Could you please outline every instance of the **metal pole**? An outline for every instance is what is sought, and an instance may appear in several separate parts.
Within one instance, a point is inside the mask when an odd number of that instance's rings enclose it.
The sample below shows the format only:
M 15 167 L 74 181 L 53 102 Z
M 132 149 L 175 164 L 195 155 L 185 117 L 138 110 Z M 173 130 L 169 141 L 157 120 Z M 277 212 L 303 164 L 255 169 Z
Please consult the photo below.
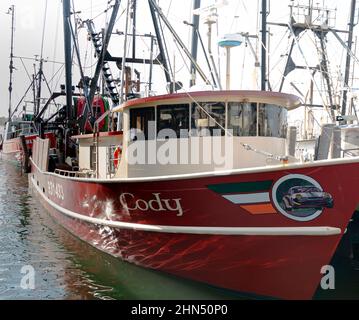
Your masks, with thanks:
M 105 33 L 105 37 L 102 45 L 101 52 L 98 56 L 98 60 L 93 78 L 92 77 L 90 88 L 88 102 L 85 107 L 83 113 L 82 118 L 80 122 L 80 129 L 83 130 L 87 121 L 89 112 L 92 116 L 92 105 L 97 88 L 97 84 L 101 71 L 103 67 L 104 58 L 108 48 L 108 46 L 112 33 L 116 20 L 116 19 L 121 2 L 121 0 L 116 0 L 114 5 L 109 24 Z
M 11 37 L 11 43 L 10 62 L 9 68 L 10 72 L 9 87 L 8 89 L 9 93 L 9 99 L 8 118 L 9 122 L 11 119 L 12 102 L 13 76 L 14 66 L 13 62 L 14 54 L 14 33 L 15 13 L 15 7 L 13 4 L 10 8 L 8 13 L 10 14 L 11 11 L 12 18 Z
M 198 73 L 206 83 L 206 84 L 210 84 L 210 82 L 205 74 L 191 54 L 175 30 L 172 26 L 167 18 L 163 13 L 161 9 L 155 1 L 156 0 L 149 0 L 150 6 L 152 6 L 157 12 L 175 39 L 178 43 L 181 48 L 190 60 L 195 66 L 196 68 Z
M 353 38 L 354 23 L 356 6 L 356 0 L 352 0 L 351 2 L 349 30 L 348 43 L 348 48 L 347 52 L 346 63 L 344 81 L 344 88 L 342 106 L 342 115 L 346 115 L 347 95 L 349 83 L 349 77 L 351 61 L 351 54 Z
M 40 110 L 41 100 L 41 89 L 42 85 L 43 67 L 43 60 L 41 57 L 40 62 L 40 63 L 38 75 L 38 86 L 36 102 L 36 109 L 35 116 L 37 116 Z
M 266 90 L 266 65 L 267 47 L 266 49 L 267 43 L 267 0 L 262 0 L 262 7 L 261 11 L 262 21 L 262 29 L 261 52 L 262 52 L 261 57 L 261 90 L 264 91 Z
M 210 21 L 208 21 L 208 34 L 207 32 L 208 38 L 208 51 L 212 65 L 213 70 L 216 78 L 216 82 L 214 82 L 214 85 L 220 89 L 218 90 L 222 90 L 221 80 L 214 60 L 212 49 L 212 22 Z M 217 65 L 220 66 L 220 64 Z M 217 85 L 216 83 L 217 81 Z
M 155 41 L 153 36 L 151 34 L 151 43 L 150 62 L 149 79 L 149 86 L 148 91 L 149 89 L 149 95 L 151 94 L 152 88 L 153 69 L 153 58 L 154 42 Z
M 127 3 L 127 14 L 126 18 L 125 35 L 124 41 L 123 56 L 121 69 L 121 80 L 120 95 L 120 99 L 121 105 L 124 101 L 124 88 L 127 83 L 125 83 L 125 77 L 126 71 L 125 73 L 126 63 L 127 46 L 128 36 L 128 27 L 130 15 L 130 9 L 129 4 L 130 6 L 130 0 L 128 0 Z
M 171 83 L 172 81 L 171 75 L 169 69 L 169 63 L 168 58 L 166 54 L 164 45 L 163 36 L 160 30 L 157 16 L 154 8 L 150 0 L 148 0 L 148 2 L 154 27 L 155 32 L 156 34 L 157 42 L 160 52 L 161 59 L 161 63 L 163 66 L 165 76 L 166 80 L 167 83 Z
M 132 4 L 133 8 L 132 6 L 133 12 L 132 10 L 133 15 L 132 19 L 133 19 L 133 28 L 132 34 L 133 32 L 132 43 L 132 56 L 134 60 L 136 57 L 136 35 L 135 37 L 137 30 L 137 0 L 131 0 L 133 1 Z
M 228 45 L 226 48 L 226 49 L 227 66 L 226 67 L 226 90 L 230 90 L 230 66 L 231 62 L 230 51 L 231 49 Z
M 66 112 L 67 120 L 72 120 L 73 117 L 72 112 L 72 45 L 70 29 L 69 22 L 70 24 L 70 17 L 71 13 L 70 0 L 63 0 L 63 16 L 64 32 L 65 66 L 66 90 Z
M 193 28 L 192 29 L 192 42 L 191 53 L 194 59 L 197 60 L 198 46 L 198 36 L 199 22 L 200 18 L 199 15 L 193 15 L 192 24 Z M 195 65 L 191 62 L 191 74 L 190 87 L 194 86 L 196 83 L 196 69 Z M 194 0 L 193 10 L 200 8 L 201 4 L 201 0 Z

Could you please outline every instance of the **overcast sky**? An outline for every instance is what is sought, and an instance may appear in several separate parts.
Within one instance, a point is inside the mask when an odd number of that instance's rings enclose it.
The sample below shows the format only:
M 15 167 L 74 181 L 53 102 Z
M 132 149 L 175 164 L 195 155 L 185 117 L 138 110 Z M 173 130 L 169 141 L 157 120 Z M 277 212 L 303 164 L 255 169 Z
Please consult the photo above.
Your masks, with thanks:
M 33 61 L 25 59 L 41 54 L 42 32 L 44 22 L 46 3 L 47 9 L 45 28 L 43 57 L 51 61 L 63 62 L 62 2 L 58 0 L 0 0 L 0 22 L 1 38 L 0 57 L 0 94 L 3 102 L 0 111 L 0 115 L 7 115 L 8 95 L 10 38 L 11 16 L 6 14 L 10 5 L 15 4 L 16 16 L 15 55 L 24 58 L 15 60 L 14 89 L 13 98 L 15 106 L 30 83 L 26 70 L 31 75 L 33 71 Z M 251 0 L 229 0 L 229 6 L 219 9 L 219 34 L 232 33 L 241 31 L 256 34 L 258 30 L 258 2 Z M 254 58 L 248 47 L 242 46 L 232 50 L 232 89 L 258 89 L 258 82 L 256 75 L 258 69 L 254 68 Z M 190 45 L 190 27 L 184 25 L 182 20 L 190 20 L 192 0 L 159 0 L 160 5 L 186 44 Z M 285 54 L 288 47 L 288 33 L 285 28 L 271 26 L 270 31 L 273 35 L 270 43 L 271 47 L 270 63 L 274 90 L 278 87 L 281 72 L 283 71 L 285 59 L 281 55 Z M 74 0 L 75 11 L 82 11 L 77 15 L 83 20 L 94 18 L 97 30 L 101 29 L 109 18 L 109 14 L 103 13 L 107 6 L 107 0 Z M 347 22 L 351 0 L 333 1 L 324 1 L 326 6 L 337 10 L 336 14 L 337 18 L 336 25 L 337 29 L 347 29 Z M 86 30 L 81 29 L 79 35 L 81 53 L 86 74 L 90 76 L 93 71 L 92 67 L 95 62 L 91 44 L 86 39 Z M 171 61 L 175 61 L 176 77 L 186 85 L 189 81 L 187 65 L 175 48 L 174 40 L 169 40 L 170 54 Z M 291 1 L 279 0 L 271 0 L 271 10 L 268 20 L 275 22 L 287 22 L 289 12 L 288 5 Z M 147 9 L 146 0 L 138 0 L 139 12 L 138 31 L 144 33 L 153 32 Z M 330 39 L 328 46 L 329 54 L 337 59 L 337 65 L 332 66 L 332 73 L 339 65 L 344 63 L 344 52 L 338 43 Z M 110 48 L 111 53 L 116 56 L 122 56 L 122 38 L 118 36 L 113 36 Z M 46 62 L 45 75 L 49 81 L 55 74 L 62 64 L 50 62 Z M 148 57 L 149 45 L 145 40 L 140 40 L 138 46 L 138 55 L 143 58 Z M 304 45 L 309 51 L 307 64 L 316 64 L 318 59 L 313 41 L 311 49 L 309 45 Z M 123 9 L 127 1 L 123 0 L 121 6 L 118 22 L 115 29 L 124 31 L 124 20 Z M 155 89 L 160 92 L 163 85 L 163 75 L 157 67 Z M 307 84 L 309 78 L 305 76 L 300 79 L 294 74 L 291 79 L 303 87 L 305 92 Z M 54 89 L 58 89 L 60 83 L 64 83 L 63 77 L 55 77 L 50 86 Z M 223 84 L 225 75 L 224 69 L 225 55 L 224 50 L 220 50 L 221 65 Z M 144 82 L 148 77 L 148 70 L 141 66 L 137 66 Z M 202 35 L 206 44 L 206 27 L 201 19 L 201 26 Z M 215 0 L 202 0 L 202 6 L 213 4 Z M 297 53 L 298 64 L 304 64 L 305 60 Z M 113 74 L 118 77 L 118 70 L 113 65 Z M 293 87 L 287 86 L 284 91 L 293 91 Z M 200 53 L 199 62 L 203 62 L 203 57 Z M 49 95 L 44 87 L 44 97 Z M 214 48 L 216 52 L 215 45 L 217 39 L 214 38 Z M 79 81 L 78 77 L 74 81 L 75 85 Z M 323 4 L 322 0 L 317 2 Z

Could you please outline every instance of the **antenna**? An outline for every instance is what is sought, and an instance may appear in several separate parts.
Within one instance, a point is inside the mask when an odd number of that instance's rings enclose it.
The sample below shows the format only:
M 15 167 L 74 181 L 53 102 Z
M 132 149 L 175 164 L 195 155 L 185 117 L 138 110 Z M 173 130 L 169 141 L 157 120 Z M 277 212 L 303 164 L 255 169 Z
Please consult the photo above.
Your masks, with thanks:
M 208 15 L 212 15 L 217 13 L 217 9 L 225 6 L 228 5 L 228 0 L 220 0 L 222 1 L 218 1 L 214 4 L 209 6 L 199 8 L 193 11 L 193 14 L 196 15 L 203 15 L 207 14 Z

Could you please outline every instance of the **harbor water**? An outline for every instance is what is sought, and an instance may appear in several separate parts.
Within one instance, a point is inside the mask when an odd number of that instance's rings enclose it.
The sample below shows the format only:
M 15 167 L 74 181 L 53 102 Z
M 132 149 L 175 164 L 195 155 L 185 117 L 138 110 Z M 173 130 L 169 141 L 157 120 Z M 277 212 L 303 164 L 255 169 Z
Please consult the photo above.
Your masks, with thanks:
M 156 299 L 245 299 L 249 297 L 240 294 L 175 277 L 159 272 L 149 270 L 121 261 L 101 252 L 71 235 L 50 217 L 28 188 L 28 183 L 26 175 L 21 175 L 19 168 L 0 159 L 0 299 Z M 359 267 L 352 260 L 336 262 L 335 290 L 318 290 L 315 299 L 359 299 Z M 27 270 L 34 270 L 34 282 L 32 287 L 22 285 L 24 278 L 27 274 Z

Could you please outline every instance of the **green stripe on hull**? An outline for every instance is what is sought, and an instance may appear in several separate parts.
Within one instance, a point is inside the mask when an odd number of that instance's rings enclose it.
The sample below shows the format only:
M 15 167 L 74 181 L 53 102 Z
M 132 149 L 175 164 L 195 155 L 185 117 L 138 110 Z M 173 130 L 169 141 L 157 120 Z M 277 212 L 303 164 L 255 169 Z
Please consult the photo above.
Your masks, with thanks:
M 220 184 L 210 185 L 206 186 L 211 190 L 215 192 L 220 194 L 239 193 L 246 193 L 264 191 L 268 191 L 270 188 L 273 182 L 272 180 L 268 180 L 264 181 L 251 182 L 235 183 Z

